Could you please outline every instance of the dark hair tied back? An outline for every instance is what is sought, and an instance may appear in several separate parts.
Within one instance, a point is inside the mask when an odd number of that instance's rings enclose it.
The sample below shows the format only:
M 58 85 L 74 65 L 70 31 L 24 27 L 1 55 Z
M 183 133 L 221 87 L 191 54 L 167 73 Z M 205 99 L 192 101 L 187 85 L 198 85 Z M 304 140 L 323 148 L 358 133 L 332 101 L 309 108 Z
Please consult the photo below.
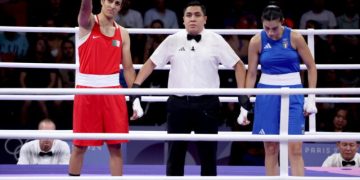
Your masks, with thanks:
M 272 4 L 265 7 L 265 9 L 263 11 L 262 16 L 262 20 L 272 21 L 273 20 L 278 20 L 282 21 L 284 18 L 282 11 L 279 6 Z

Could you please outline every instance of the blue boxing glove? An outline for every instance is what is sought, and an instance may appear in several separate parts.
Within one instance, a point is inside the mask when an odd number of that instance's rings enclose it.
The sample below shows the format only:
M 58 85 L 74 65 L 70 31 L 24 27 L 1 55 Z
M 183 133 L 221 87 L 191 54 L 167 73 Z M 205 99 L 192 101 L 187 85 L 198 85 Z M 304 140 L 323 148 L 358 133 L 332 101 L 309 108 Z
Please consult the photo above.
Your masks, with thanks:
M 250 121 L 249 121 L 247 116 L 249 111 L 252 110 L 252 105 L 248 96 L 246 95 L 241 95 L 237 97 L 240 105 L 240 113 L 237 119 L 238 124 L 244 126 L 250 124 Z

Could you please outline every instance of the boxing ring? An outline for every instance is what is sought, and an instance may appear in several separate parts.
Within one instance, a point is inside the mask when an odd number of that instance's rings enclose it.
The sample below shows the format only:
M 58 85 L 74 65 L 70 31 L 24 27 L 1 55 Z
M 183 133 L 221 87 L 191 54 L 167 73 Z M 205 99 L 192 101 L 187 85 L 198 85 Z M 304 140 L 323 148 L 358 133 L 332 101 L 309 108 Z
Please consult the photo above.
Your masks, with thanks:
M 310 116 L 309 132 L 302 135 L 288 135 L 288 119 L 289 95 L 293 94 L 340 95 L 338 94 L 360 95 L 360 88 L 323 88 L 291 89 L 287 88 L 277 89 L 239 89 L 235 88 L 217 89 L 158 89 L 152 88 L 130 89 L 99 89 L 95 88 L 89 89 L 58 88 L 54 89 L 40 88 L 0 88 L 0 100 L 73 100 L 75 94 L 109 94 L 142 95 L 142 102 L 165 102 L 168 95 L 179 94 L 195 95 L 199 94 L 206 95 L 219 95 L 221 102 L 238 102 L 236 97 L 220 97 L 223 96 L 231 96 L 243 94 L 250 95 L 264 94 L 281 95 L 281 104 L 280 135 L 253 135 L 249 132 L 219 132 L 219 134 L 168 134 L 163 131 L 131 131 L 127 134 L 115 133 L 72 133 L 72 131 L 61 131 L 15 130 L 0 130 L 0 139 L 26 138 L 85 139 L 120 139 L 154 141 L 180 140 L 197 141 L 276 141 L 280 142 L 280 176 L 265 176 L 265 167 L 227 166 L 218 166 L 218 177 L 199 177 L 199 166 L 185 166 L 185 177 L 166 177 L 164 165 L 124 165 L 124 177 L 109 177 L 108 170 L 84 166 L 84 176 L 78 177 L 67 177 L 67 166 L 61 165 L 52 166 L 40 165 L 19 166 L 13 165 L 0 165 L 0 180 L 7 179 L 103 179 L 223 179 L 321 179 L 356 179 L 360 179 L 360 168 L 331 168 L 305 167 L 305 177 L 289 176 L 288 155 L 288 142 L 292 141 L 331 142 L 342 140 L 353 140 L 360 141 L 360 133 L 342 133 L 335 136 L 330 133 L 324 133 L 316 132 L 315 115 Z M 0 62 L 0 68 L 26 68 L 77 69 L 78 64 L 52 64 L 30 63 L 10 63 Z M 77 36 L 78 28 L 51 28 L 29 27 L 0 27 L 0 31 L 64 33 L 73 33 Z M 360 30 L 310 30 L 297 30 L 301 33 L 307 35 L 310 50 L 314 55 L 314 36 L 324 34 L 360 34 Z M 316 103 L 360 103 L 360 97 L 337 98 L 316 97 Z M 177 29 L 128 29 L 131 34 L 171 34 L 177 32 Z M 346 65 L 317 65 L 318 70 L 335 69 L 360 69 L 360 64 L 348 64 Z M 253 35 L 261 30 L 227 30 L 213 29 L 220 34 L 232 34 Z M 143 65 L 134 65 L 135 69 L 139 69 Z M 222 65 L 219 70 L 227 70 Z M 306 69 L 303 64 L 300 69 Z M 250 98 L 253 103 L 255 98 Z M 170 68 L 166 65 L 165 70 Z M 157 95 L 156 98 L 150 95 Z

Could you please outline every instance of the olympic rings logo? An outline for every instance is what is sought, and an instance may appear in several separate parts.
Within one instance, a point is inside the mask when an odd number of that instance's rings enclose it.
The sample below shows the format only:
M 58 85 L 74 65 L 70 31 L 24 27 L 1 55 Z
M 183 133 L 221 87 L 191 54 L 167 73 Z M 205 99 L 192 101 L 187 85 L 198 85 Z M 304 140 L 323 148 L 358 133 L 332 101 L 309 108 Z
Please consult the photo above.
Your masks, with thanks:
M 8 139 L 5 141 L 4 148 L 5 150 L 8 154 L 13 156 L 15 160 L 18 160 L 21 148 L 26 142 L 30 141 L 31 140 L 14 139 Z

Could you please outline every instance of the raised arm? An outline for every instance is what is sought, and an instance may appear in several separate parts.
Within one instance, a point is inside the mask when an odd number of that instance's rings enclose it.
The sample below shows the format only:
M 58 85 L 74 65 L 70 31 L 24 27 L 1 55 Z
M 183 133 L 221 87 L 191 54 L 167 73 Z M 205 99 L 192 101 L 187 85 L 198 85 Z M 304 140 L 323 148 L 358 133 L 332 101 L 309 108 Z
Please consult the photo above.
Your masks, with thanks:
M 80 28 L 79 30 L 80 38 L 84 36 L 90 32 L 93 26 L 95 21 L 92 12 L 93 7 L 92 2 L 92 0 L 82 0 L 78 16 L 78 23 Z

